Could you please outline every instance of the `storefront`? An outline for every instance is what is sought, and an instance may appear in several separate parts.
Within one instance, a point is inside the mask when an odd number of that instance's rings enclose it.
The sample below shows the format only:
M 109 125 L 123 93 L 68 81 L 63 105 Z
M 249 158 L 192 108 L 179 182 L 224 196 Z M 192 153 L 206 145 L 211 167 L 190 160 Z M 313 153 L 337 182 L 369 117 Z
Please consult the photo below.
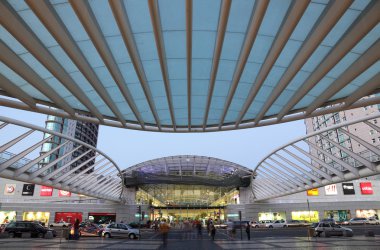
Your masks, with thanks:
M 76 219 L 79 219 L 80 222 L 82 222 L 82 213 L 78 212 L 56 212 L 55 215 L 55 222 L 58 222 L 62 220 L 69 223 L 74 223 Z
M 292 214 L 292 220 L 298 220 L 310 222 L 319 222 L 319 215 L 318 211 L 294 211 L 290 214 Z
M 16 218 L 16 211 L 0 211 L 0 224 L 9 223 L 11 221 L 15 220 Z
M 362 209 L 364 210 L 356 210 L 356 217 L 367 218 L 371 217 L 375 217 L 380 215 L 380 209 L 366 209 L 368 210 Z
M 324 218 L 332 218 L 339 222 L 341 222 L 349 220 L 351 217 L 350 210 L 325 210 L 324 213 Z
M 88 218 L 89 221 L 95 223 L 99 224 L 108 223 L 111 221 L 114 222 L 116 222 L 116 214 L 114 213 L 89 213 Z
M 50 212 L 43 212 L 37 211 L 39 212 L 24 212 L 23 215 L 23 220 L 32 221 L 39 221 L 43 224 L 48 225 L 50 214 Z
M 259 221 L 266 220 L 286 220 L 286 213 L 284 212 L 260 212 L 262 213 L 258 213 L 258 219 Z

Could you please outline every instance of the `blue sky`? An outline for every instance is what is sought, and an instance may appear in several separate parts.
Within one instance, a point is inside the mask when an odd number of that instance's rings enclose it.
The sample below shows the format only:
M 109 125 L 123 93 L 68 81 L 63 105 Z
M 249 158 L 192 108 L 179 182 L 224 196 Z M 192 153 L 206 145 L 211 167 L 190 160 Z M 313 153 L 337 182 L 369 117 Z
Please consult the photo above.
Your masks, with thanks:
M 278 147 L 290 141 L 306 134 L 306 129 L 303 120 L 282 124 L 256 128 L 223 132 L 201 133 L 190 133 L 182 134 L 136 131 L 111 127 L 101 126 L 98 141 L 98 148 L 109 156 L 123 169 L 141 162 L 161 157 L 179 155 L 198 155 L 214 157 L 237 163 L 250 168 L 254 168 L 259 161 L 273 150 Z M 45 123 L 46 115 L 3 107 L 0 107 L 0 115 L 9 117 L 40 126 L 44 127 Z

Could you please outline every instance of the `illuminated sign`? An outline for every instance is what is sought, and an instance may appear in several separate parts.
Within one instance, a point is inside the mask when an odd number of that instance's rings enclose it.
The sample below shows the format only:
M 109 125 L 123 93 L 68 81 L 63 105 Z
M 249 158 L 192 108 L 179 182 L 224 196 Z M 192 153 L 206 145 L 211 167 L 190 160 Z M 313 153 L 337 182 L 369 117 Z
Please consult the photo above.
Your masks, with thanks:
M 325 186 L 325 194 L 328 195 L 337 195 L 337 188 L 336 184 L 333 184 Z
M 371 182 L 361 182 L 360 185 L 361 193 L 364 194 L 373 194 L 373 190 Z
M 51 187 L 45 186 L 41 186 L 40 195 L 41 196 L 52 196 L 53 190 L 53 188 Z
M 307 196 L 318 196 L 319 194 L 319 192 L 317 188 L 313 189 L 307 190 Z
M 35 184 L 25 184 L 23 185 L 22 196 L 33 196 L 35 187 Z
M 59 197 L 70 197 L 71 196 L 71 192 L 62 190 L 59 190 Z
M 5 185 L 4 194 L 7 195 L 14 195 L 16 188 L 16 184 L 7 184 Z
M 352 183 L 342 183 L 342 186 L 344 195 L 354 195 L 355 193 L 354 184 Z

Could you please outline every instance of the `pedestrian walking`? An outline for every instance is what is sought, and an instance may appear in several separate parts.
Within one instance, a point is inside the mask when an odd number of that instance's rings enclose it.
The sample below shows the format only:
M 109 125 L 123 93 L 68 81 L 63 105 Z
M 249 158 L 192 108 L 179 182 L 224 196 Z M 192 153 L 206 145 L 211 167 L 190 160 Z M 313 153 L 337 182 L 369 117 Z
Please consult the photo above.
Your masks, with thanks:
M 248 240 L 250 240 L 250 226 L 249 222 L 247 222 L 246 227 L 246 231 Z
M 162 235 L 163 243 L 164 247 L 168 246 L 167 245 L 167 240 L 169 231 L 169 227 L 170 228 L 168 224 L 167 224 L 165 219 L 163 219 L 162 223 L 160 225 L 160 231 Z
M 216 229 L 214 224 L 211 224 L 211 225 L 210 229 L 211 227 L 210 231 L 211 235 L 211 239 L 214 241 L 216 233 Z

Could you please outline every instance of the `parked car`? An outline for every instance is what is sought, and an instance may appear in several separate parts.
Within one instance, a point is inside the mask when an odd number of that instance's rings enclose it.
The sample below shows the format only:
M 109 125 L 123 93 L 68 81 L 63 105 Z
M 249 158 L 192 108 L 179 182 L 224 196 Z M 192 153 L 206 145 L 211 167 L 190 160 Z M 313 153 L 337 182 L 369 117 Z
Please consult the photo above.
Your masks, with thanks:
M 296 220 L 291 220 L 287 222 L 287 226 L 290 227 L 302 227 L 307 225 L 309 225 L 304 222 L 305 221 Z
M 5 233 L 8 233 L 9 237 L 13 238 L 13 237 L 22 235 L 22 233 L 30 233 L 32 238 L 33 237 L 44 238 L 46 234 L 46 233 L 51 232 L 52 235 L 55 236 L 57 235 L 55 231 L 44 227 L 41 225 L 35 222 L 29 221 L 18 221 L 16 222 L 10 222 L 6 227 L 4 230 Z
M 52 227 L 67 227 L 71 226 L 71 223 L 70 223 L 63 221 L 58 221 L 60 222 L 50 223 L 49 226 Z
M 214 224 L 215 228 L 219 229 L 217 228 L 222 229 L 227 229 L 228 225 L 227 227 L 227 224 Z
M 352 237 L 353 235 L 353 230 L 349 228 L 343 227 L 334 223 L 326 222 L 320 222 L 316 225 L 315 230 L 315 235 L 317 236 L 321 236 L 322 234 L 326 237 L 335 236 L 343 236 Z
M 256 222 L 253 227 L 253 223 L 252 226 L 252 227 L 259 228 L 266 228 L 266 225 L 270 223 L 274 223 L 273 222 L 272 220 L 261 220 L 263 221 Z
M 269 228 L 283 228 L 287 227 L 287 224 L 285 220 L 275 220 L 274 222 L 270 223 L 266 223 L 266 227 Z
M 380 223 L 380 221 L 375 218 L 368 218 L 368 224 L 375 225 L 379 225 Z
M 80 235 L 83 236 L 98 236 L 98 237 L 102 235 L 102 231 L 105 229 L 99 227 L 99 226 L 93 223 L 87 223 L 87 224 L 80 227 Z
M 358 225 L 369 224 L 368 219 L 359 217 L 357 217 L 350 219 L 350 220 L 343 223 L 345 225 Z
M 117 223 L 119 224 L 111 224 L 106 227 L 102 233 L 102 234 L 105 238 L 116 237 L 127 237 L 131 239 L 135 239 L 140 237 L 140 233 L 139 229 L 136 229 L 129 226 L 130 225 L 123 224 Z

